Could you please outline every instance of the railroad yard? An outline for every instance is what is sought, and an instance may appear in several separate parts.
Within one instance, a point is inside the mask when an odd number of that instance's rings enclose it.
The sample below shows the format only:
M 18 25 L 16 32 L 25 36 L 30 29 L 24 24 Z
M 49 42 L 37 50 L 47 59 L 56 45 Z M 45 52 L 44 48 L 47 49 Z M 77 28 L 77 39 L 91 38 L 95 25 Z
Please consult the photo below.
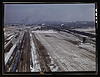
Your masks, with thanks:
M 28 27 L 20 27 L 15 26 L 11 27 L 5 27 L 4 36 L 4 67 L 5 72 L 59 72 L 78 71 L 96 71 L 96 38 L 94 33 L 95 33 L 94 29 L 91 29 L 90 33 L 89 31 L 84 29 L 84 30 L 82 31 L 86 33 L 84 34 L 79 33 L 83 30 L 81 30 L 78 33 L 79 29 L 59 31 L 53 30 L 32 30 L 37 28 L 35 27 L 31 28 L 30 26 Z M 91 37 L 89 36 L 87 35 L 91 35 Z M 85 41 L 84 39 L 85 37 Z

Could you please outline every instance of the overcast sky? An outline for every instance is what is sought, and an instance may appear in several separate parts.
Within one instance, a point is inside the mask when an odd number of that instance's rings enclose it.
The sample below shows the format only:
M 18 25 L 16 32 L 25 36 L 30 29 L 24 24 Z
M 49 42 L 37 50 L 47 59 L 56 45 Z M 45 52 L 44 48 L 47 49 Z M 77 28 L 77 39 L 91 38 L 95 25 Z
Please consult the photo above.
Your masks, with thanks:
M 4 13 L 4 22 L 7 23 L 17 23 L 26 21 L 29 22 L 44 21 L 94 21 L 95 19 L 95 4 L 5 4 Z M 27 20 L 24 19 L 28 18 L 27 19 Z

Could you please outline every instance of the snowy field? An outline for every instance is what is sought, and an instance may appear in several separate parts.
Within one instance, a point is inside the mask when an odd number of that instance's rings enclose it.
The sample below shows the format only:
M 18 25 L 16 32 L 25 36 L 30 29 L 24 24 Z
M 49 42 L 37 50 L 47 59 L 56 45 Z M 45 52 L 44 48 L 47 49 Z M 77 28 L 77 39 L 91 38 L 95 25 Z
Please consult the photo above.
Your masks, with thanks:
M 31 55 L 30 55 L 32 62 L 29 66 L 30 72 L 40 72 L 42 69 L 40 62 L 39 56 L 41 56 L 37 51 L 36 41 L 32 40 L 35 38 L 34 36 L 34 34 L 39 41 L 40 41 L 41 45 L 43 45 L 45 47 L 46 51 L 49 56 L 50 60 L 50 63 L 47 63 L 48 67 L 50 68 L 51 72 L 55 72 L 70 71 L 96 71 L 96 48 L 95 44 L 94 44 L 90 42 L 86 42 L 84 43 L 82 42 L 83 40 L 79 38 L 81 37 L 84 38 L 84 35 L 78 34 L 80 37 L 79 37 L 72 33 L 72 34 L 66 32 L 50 30 L 41 30 L 33 31 L 34 28 L 26 27 L 28 28 L 21 28 L 10 27 L 9 29 L 8 27 L 4 33 L 5 40 L 7 40 L 4 47 L 6 49 L 11 42 L 12 44 L 12 45 L 9 51 L 4 53 L 4 57 L 5 65 L 8 61 L 8 60 L 13 52 L 14 48 L 16 47 L 17 43 L 21 43 L 21 40 L 24 33 L 29 31 L 29 36 L 26 37 L 30 37 L 30 44 L 29 42 L 30 47 Z M 93 32 L 93 29 L 87 30 L 79 29 L 80 31 Z M 43 54 L 45 53 L 41 51 Z M 89 37 L 87 36 L 86 36 L 87 38 Z M 94 39 L 96 38 L 91 38 Z M 37 43 L 39 43 L 38 41 Z
M 34 32 L 37 33 L 58 33 L 56 31 L 50 30 L 45 31 L 41 30 L 43 31 L 38 30 L 36 31 L 32 31 L 33 34 Z
M 84 29 L 80 28 L 82 29 L 75 29 L 73 30 L 82 31 L 95 31 L 95 28 L 90 28 Z
M 10 50 L 10 51 L 5 53 L 5 66 L 8 61 L 10 57 L 10 56 L 15 48 L 16 46 L 16 44 L 14 45 L 13 46 Z
M 74 29 L 72 30 L 80 31 L 93 34 L 96 34 L 95 31 L 96 33 L 96 29 L 94 28 L 93 28 L 81 29 L 83 28 L 79 29 Z
M 31 50 L 32 62 L 33 66 L 33 68 L 31 64 L 30 66 L 31 72 L 37 72 L 41 71 L 40 65 L 38 60 L 37 57 L 38 57 L 36 51 L 35 45 L 32 38 L 32 34 L 30 32 L 30 38 Z
M 61 71 L 95 71 L 96 69 L 96 55 L 93 53 L 90 52 L 94 51 L 95 53 L 95 47 L 92 48 L 94 49 L 91 49 L 92 45 L 88 44 L 87 43 L 87 47 L 86 45 L 81 43 L 81 45 L 78 45 L 80 46 L 74 44 L 69 41 L 68 40 L 70 39 L 75 41 L 79 41 L 79 42 L 82 40 L 76 39 L 78 38 L 68 33 L 66 33 L 67 36 L 61 34 L 56 32 L 50 31 L 51 32 L 47 31 L 49 32 L 44 31 L 46 32 L 42 31 L 44 32 L 40 31 L 42 32 L 34 31 L 32 31 L 32 33 L 34 33 L 37 39 L 44 45 L 48 52 L 51 57 L 53 58 L 56 63 L 61 69 Z M 79 46 L 87 48 L 87 50 L 85 49 L 80 48 Z M 90 48 L 90 51 L 88 51 L 88 48 Z

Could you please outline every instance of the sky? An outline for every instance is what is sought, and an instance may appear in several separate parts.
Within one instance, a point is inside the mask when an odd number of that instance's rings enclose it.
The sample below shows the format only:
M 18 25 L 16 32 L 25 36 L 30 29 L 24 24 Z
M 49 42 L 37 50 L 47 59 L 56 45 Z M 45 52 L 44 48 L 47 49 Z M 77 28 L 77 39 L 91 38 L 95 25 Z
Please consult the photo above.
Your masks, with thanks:
M 95 4 L 91 3 L 92 4 L 5 4 L 4 11 L 4 23 L 20 23 L 27 22 L 31 23 L 32 21 L 32 23 L 40 21 L 95 21 Z

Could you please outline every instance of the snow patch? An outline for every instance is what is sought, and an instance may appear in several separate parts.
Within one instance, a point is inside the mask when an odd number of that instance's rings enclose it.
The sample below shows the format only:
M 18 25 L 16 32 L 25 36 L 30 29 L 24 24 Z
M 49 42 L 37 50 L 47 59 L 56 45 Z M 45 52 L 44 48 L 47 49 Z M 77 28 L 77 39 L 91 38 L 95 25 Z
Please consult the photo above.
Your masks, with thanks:
M 34 32 L 37 33 L 56 33 L 58 32 L 51 30 L 45 31 L 41 30 L 43 31 L 36 30 L 38 31 L 32 31 L 33 34 Z
M 15 48 L 16 47 L 16 43 L 15 46 L 14 44 L 8 53 L 5 53 L 5 65 L 7 63 L 9 58 L 10 58 L 10 56 Z
M 51 71 L 54 72 L 58 70 L 58 67 L 51 56 L 49 54 L 48 52 L 48 54 L 50 59 L 51 59 L 51 63 L 47 65 L 49 66 Z
M 32 72 L 37 72 L 41 71 L 40 65 L 37 59 L 36 48 L 35 50 L 35 45 L 32 38 L 32 34 L 30 32 L 30 38 L 31 50 L 32 58 L 33 66 L 32 68 L 30 64 L 31 73 Z
M 95 31 L 95 28 L 89 28 L 85 29 L 74 29 L 72 30 L 82 31 L 86 32 L 87 31 Z
M 84 48 L 85 48 L 91 51 L 94 51 L 95 53 L 95 46 L 93 44 L 87 43 L 82 43 L 78 46 Z
M 14 38 L 10 38 L 12 39 L 4 46 L 4 50 L 6 48 L 15 37 L 17 34 L 12 37 Z
M 6 39 L 9 40 L 15 35 L 13 35 L 8 38 Z

